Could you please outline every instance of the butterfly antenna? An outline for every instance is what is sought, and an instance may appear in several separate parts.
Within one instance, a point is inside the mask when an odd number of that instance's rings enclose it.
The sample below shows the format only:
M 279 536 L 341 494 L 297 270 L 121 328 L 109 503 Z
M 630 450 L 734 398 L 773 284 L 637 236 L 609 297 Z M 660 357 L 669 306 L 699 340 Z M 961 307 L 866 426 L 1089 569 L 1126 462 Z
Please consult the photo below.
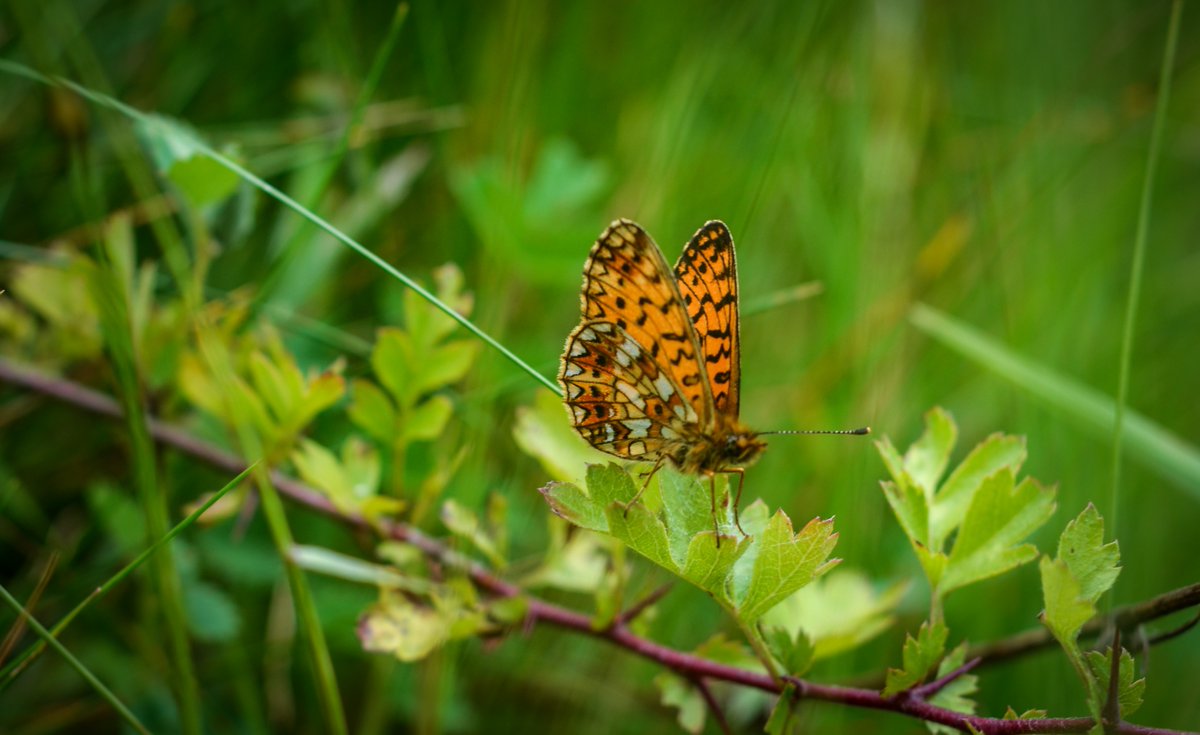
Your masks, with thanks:
M 872 433 L 870 427 L 860 427 L 862 428 L 843 430 L 786 430 L 758 432 L 758 436 L 771 435 L 868 435 Z

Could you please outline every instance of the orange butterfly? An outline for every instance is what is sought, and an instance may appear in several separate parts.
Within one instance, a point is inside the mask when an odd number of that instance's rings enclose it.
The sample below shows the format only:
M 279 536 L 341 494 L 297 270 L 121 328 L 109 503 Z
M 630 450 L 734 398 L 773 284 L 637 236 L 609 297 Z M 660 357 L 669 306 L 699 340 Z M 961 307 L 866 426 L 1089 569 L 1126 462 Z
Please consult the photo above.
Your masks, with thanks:
M 745 468 L 767 448 L 759 433 L 751 430 L 738 419 L 740 378 L 738 287 L 733 241 L 726 225 L 710 220 L 689 240 L 672 272 L 656 243 L 634 222 L 623 219 L 613 222 L 596 241 L 585 264 L 581 296 L 582 320 L 567 339 L 558 377 L 575 430 L 594 447 L 621 458 L 655 463 L 641 491 L 666 460 L 686 474 L 709 476 L 716 528 L 716 473 L 738 474 L 739 482 L 734 504 L 735 524 L 742 531 L 737 514 Z M 797 433 L 867 433 L 858 430 L 842 432 L 801 432 Z

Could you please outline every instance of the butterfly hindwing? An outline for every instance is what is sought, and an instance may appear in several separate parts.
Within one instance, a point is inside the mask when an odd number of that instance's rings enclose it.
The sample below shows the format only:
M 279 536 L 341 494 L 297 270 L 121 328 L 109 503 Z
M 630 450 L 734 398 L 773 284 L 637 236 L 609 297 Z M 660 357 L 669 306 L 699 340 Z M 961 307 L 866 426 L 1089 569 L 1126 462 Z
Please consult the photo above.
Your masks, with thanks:
M 628 332 L 613 322 L 584 321 L 568 337 L 559 377 L 566 394 L 566 402 L 575 429 L 591 444 L 600 450 L 626 458 L 657 460 L 690 433 L 689 427 L 696 424 L 698 416 L 673 379 Z
M 716 411 L 736 418 L 739 412 L 740 390 L 738 288 L 733 240 L 727 227 L 720 221 L 710 221 L 700 228 L 685 247 L 675 267 L 674 273 L 678 288 L 697 336 Z
M 609 322 L 621 329 L 642 348 L 661 372 L 666 374 L 696 414 L 698 424 L 708 426 L 714 413 L 710 385 L 700 351 L 700 344 L 673 276 L 659 248 L 640 226 L 624 219 L 613 222 L 595 243 L 585 266 L 581 299 L 583 321 Z

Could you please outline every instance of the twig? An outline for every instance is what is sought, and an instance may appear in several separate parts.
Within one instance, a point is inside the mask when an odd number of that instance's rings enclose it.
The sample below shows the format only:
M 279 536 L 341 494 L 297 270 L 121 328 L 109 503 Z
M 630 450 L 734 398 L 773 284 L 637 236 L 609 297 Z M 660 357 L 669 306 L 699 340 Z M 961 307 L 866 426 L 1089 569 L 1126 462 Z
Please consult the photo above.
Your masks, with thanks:
M 921 699 L 928 699 L 935 695 L 952 682 L 967 673 L 980 664 L 981 658 L 973 658 L 945 675 L 931 682 L 914 688 L 909 691 L 909 695 Z
M 815 683 L 789 676 L 777 681 L 766 674 L 708 660 L 702 657 L 673 649 L 637 635 L 622 624 L 598 631 L 592 627 L 592 618 L 532 596 L 518 586 L 495 576 L 478 562 L 448 548 L 413 527 L 393 522 L 372 523 L 359 514 L 340 510 L 320 492 L 276 471 L 271 476 L 279 492 L 300 504 L 355 527 L 372 528 L 389 537 L 414 546 L 431 559 L 464 571 L 479 588 L 498 597 L 523 596 L 528 602 L 526 624 L 542 623 L 597 638 L 661 665 L 690 680 L 717 680 L 780 695 L 788 682 L 794 686 L 798 697 L 839 703 L 845 706 L 886 711 L 968 732 L 969 727 L 987 735 L 1007 735 L 1011 733 L 1084 733 L 1096 723 L 1088 717 L 1011 720 L 970 716 L 933 705 L 912 694 L 884 698 L 877 690 Z M 0 380 L 19 385 L 104 415 L 116 417 L 121 413 L 113 399 L 80 385 L 29 371 L 0 359 Z M 246 466 L 244 460 L 159 421 L 149 420 L 150 434 L 158 441 L 227 471 L 241 471 Z M 1121 735 L 1200 735 L 1191 733 L 1118 723 L 1112 731 Z M 1139 606 L 1157 611 L 1165 607 L 1157 598 Z M 1181 599 L 1178 590 L 1163 597 Z
M 627 625 L 639 616 L 652 605 L 656 603 L 668 594 L 673 587 L 673 583 L 667 582 L 651 592 L 617 616 L 612 623 L 613 626 L 620 626 Z
M 696 678 L 691 681 L 700 693 L 718 726 L 724 735 L 732 735 L 733 731 L 720 705 L 715 698 L 710 688 L 703 678 Z

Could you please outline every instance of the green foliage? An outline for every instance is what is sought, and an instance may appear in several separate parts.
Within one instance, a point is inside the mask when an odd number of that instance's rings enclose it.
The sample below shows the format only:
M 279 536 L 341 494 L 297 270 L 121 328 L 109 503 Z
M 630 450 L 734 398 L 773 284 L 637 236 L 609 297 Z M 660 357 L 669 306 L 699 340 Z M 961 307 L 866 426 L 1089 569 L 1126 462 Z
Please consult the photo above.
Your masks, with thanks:
M 1119 662 L 1117 694 L 1120 716 L 1124 718 L 1133 714 L 1141 707 L 1146 684 L 1145 678 L 1134 680 L 1135 672 L 1135 662 L 1131 653 L 1122 647 Z M 1113 651 L 1110 646 L 1104 651 L 1086 651 L 1085 657 L 1090 673 L 1095 679 L 1098 691 L 1109 693 Z
M 642 502 L 626 506 L 638 493 L 633 477 L 615 464 L 588 466 L 586 491 L 571 483 L 553 482 L 541 489 L 554 513 L 580 527 L 611 535 L 651 561 L 705 591 L 733 610 L 744 623 L 753 623 L 774 606 L 833 567 L 839 560 L 828 558 L 837 540 L 830 521 L 815 519 L 795 533 L 789 518 L 779 510 L 768 521 L 766 507 L 759 500 L 747 507 L 740 520 L 750 536 L 734 536 L 727 487 L 720 488 L 716 507 L 723 509 L 716 520 L 721 530 L 719 540 L 711 529 L 712 515 L 698 510 L 707 491 L 699 480 L 678 475 L 669 469 L 659 470 L 662 512 L 653 512 Z
M 899 669 L 888 669 L 884 696 L 890 696 L 922 683 L 942 658 L 949 630 L 943 624 L 926 622 L 921 625 L 916 638 L 907 634 L 903 648 L 903 667 Z
M 978 676 L 968 673 L 959 676 L 945 685 L 928 700 L 931 704 L 963 714 L 976 714 L 976 702 L 970 697 L 978 691 Z M 966 659 L 967 646 L 963 642 L 943 658 L 933 678 L 940 679 L 962 666 Z M 945 726 L 929 724 L 928 728 L 933 732 L 948 735 L 956 731 Z
M 802 636 L 812 642 L 814 661 L 829 658 L 856 648 L 875 638 L 895 623 L 894 611 L 909 587 L 905 581 L 897 582 L 879 591 L 862 571 L 838 568 L 798 590 L 762 617 L 765 624 L 779 626 L 794 636 Z

